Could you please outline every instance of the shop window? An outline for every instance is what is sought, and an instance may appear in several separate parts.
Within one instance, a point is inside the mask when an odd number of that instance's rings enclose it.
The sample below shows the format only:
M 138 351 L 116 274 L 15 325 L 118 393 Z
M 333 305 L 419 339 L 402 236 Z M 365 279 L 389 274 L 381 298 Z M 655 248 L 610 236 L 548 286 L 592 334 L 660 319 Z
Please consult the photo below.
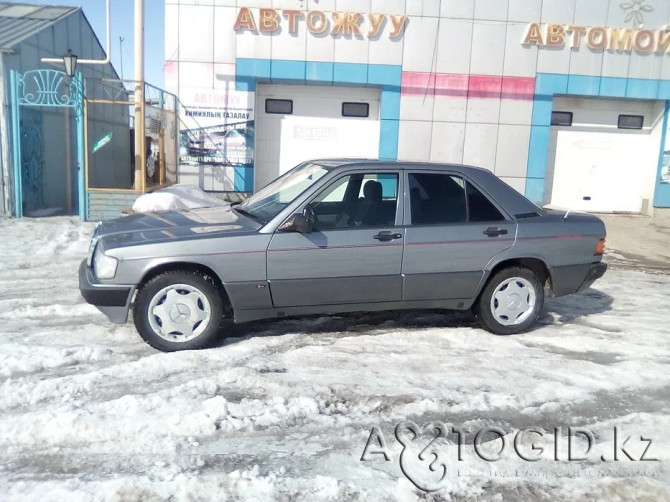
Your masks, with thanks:
M 618 128 L 621 129 L 638 129 L 638 130 L 643 128 L 643 116 L 639 115 L 622 115 L 624 114 L 618 116 Z
M 369 115 L 369 103 L 342 102 L 342 117 L 352 117 L 367 118 Z
M 556 111 L 552 111 L 551 116 L 551 126 L 571 126 L 573 119 L 573 113 L 571 112 Z
M 265 99 L 265 112 L 271 114 L 284 114 L 288 115 L 293 113 L 293 101 L 285 99 Z

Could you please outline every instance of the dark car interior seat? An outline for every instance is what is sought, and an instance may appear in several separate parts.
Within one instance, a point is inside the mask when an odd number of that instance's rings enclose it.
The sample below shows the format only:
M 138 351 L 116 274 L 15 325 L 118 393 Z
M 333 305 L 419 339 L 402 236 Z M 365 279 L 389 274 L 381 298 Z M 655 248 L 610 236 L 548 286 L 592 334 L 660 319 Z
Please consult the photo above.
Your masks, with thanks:
M 364 198 L 363 203 L 364 212 L 361 212 L 361 225 L 378 225 L 383 223 L 384 211 L 383 212 L 382 202 L 383 188 L 380 182 L 373 180 L 368 180 L 363 187 Z
M 410 200 L 411 220 L 413 224 L 419 224 L 424 223 L 423 212 L 423 205 L 424 201 L 422 200 L 420 188 L 416 187 L 410 188 Z
M 415 186 L 410 189 L 410 203 L 412 224 L 440 224 L 462 222 L 466 222 L 467 210 L 464 188 L 450 176 L 438 175 L 423 173 L 412 175 L 414 179 L 423 189 L 426 196 L 422 196 L 421 189 Z
M 431 194 L 428 213 L 431 217 L 434 223 L 443 223 L 466 222 L 466 205 L 464 188 L 459 185 L 450 177 L 441 177 L 441 186 Z
M 359 225 L 372 226 L 388 224 L 393 221 L 393 218 L 389 219 L 383 203 L 383 188 L 381 182 L 374 180 L 367 180 L 363 186 L 363 197 L 359 198 L 356 213 L 355 220 Z

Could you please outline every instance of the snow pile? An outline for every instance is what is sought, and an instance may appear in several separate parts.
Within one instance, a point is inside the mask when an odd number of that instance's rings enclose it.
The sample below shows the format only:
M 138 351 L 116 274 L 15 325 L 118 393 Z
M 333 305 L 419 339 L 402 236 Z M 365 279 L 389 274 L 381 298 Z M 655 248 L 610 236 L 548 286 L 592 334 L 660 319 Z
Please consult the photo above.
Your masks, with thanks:
M 0 499 L 48 501 L 191 500 L 473 500 L 492 501 L 609 500 L 668 500 L 670 449 L 665 435 L 670 428 L 670 309 L 670 276 L 622 270 L 609 271 L 592 289 L 567 297 L 549 300 L 537 330 L 504 338 L 483 331 L 466 315 L 437 312 L 368 313 L 265 321 L 226 328 L 230 336 L 215 349 L 167 354 L 157 352 L 142 342 L 131 324 L 116 326 L 78 295 L 77 269 L 86 252 L 94 225 L 59 217 L 46 220 L 0 220 L 0 441 Z M 473 456 L 472 435 L 463 442 L 463 461 L 458 461 L 455 442 L 446 446 L 447 486 L 432 494 L 423 493 L 406 478 L 400 468 L 402 448 L 394 434 L 397 423 L 409 419 L 422 427 L 437 420 L 467 429 L 499 426 L 506 434 L 506 451 L 497 462 L 485 462 Z M 524 462 L 512 453 L 517 430 L 537 426 L 549 431 L 570 426 L 584 427 L 595 433 L 595 449 L 609 458 L 568 461 L 565 435 L 560 442 L 560 463 L 550 459 L 555 446 L 549 438 L 522 437 L 520 445 L 532 457 L 532 441 L 546 452 L 538 463 Z M 388 446 L 390 461 L 378 454 L 362 462 L 361 457 L 373 427 L 380 427 Z M 630 436 L 625 450 L 638 459 L 646 445 L 639 436 L 653 440 L 646 457 L 659 459 L 651 462 L 611 461 L 614 449 Z M 421 449 L 432 439 L 425 431 L 417 442 Z M 586 443 L 578 437 L 574 450 L 584 452 Z M 498 452 L 500 442 L 492 440 L 490 451 Z M 426 462 L 415 464 L 430 475 Z
M 132 209 L 136 212 L 175 211 L 206 207 L 218 206 L 227 204 L 226 202 L 206 193 L 194 185 L 177 184 L 142 195 L 135 200 Z

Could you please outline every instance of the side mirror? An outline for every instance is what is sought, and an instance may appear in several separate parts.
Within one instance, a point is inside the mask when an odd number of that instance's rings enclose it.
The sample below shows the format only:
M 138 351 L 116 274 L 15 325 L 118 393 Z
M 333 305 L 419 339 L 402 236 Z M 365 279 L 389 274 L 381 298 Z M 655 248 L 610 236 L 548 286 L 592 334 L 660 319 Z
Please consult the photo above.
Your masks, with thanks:
M 291 231 L 303 233 L 312 233 L 312 221 L 303 214 L 299 213 L 295 213 L 288 218 L 277 230 L 284 231 Z
M 302 213 L 311 226 L 313 226 L 316 219 L 314 208 L 312 204 L 310 203 L 305 206 Z

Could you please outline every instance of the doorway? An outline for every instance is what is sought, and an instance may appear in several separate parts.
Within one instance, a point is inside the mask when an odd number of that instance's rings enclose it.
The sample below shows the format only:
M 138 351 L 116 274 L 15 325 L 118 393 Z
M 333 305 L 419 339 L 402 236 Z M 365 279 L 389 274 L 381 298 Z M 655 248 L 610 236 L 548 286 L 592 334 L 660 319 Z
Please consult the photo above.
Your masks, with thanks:
M 30 216 L 49 216 L 59 214 L 78 214 L 82 219 L 86 219 L 86 201 L 84 163 L 84 131 L 83 127 L 84 87 L 81 72 L 70 78 L 62 72 L 55 70 L 31 70 L 21 74 L 12 70 L 10 74 L 11 79 L 13 178 L 13 213 L 15 217 Z

